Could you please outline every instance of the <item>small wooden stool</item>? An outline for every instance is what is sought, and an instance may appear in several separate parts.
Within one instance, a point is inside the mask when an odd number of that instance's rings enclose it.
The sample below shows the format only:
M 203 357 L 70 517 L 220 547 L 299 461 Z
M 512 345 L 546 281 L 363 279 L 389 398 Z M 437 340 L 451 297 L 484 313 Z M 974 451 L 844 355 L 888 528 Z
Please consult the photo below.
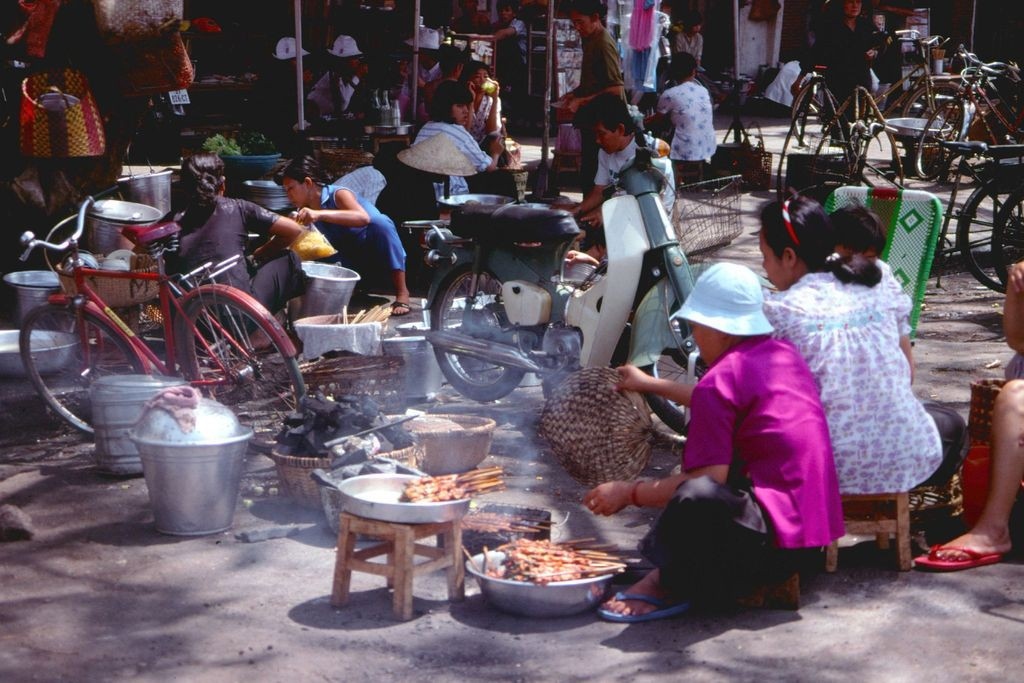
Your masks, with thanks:
M 896 545 L 898 567 L 900 571 L 908 571 L 912 568 L 909 499 L 909 492 L 883 494 L 843 495 L 842 500 L 844 523 L 847 533 L 854 534 L 875 534 L 878 547 L 884 549 L 889 548 L 889 536 L 893 534 Z M 833 542 L 826 550 L 826 572 L 834 572 L 838 565 L 838 542 Z
M 393 588 L 393 610 L 397 618 L 408 621 L 413 615 L 413 576 L 441 569 L 447 569 L 448 598 L 454 602 L 464 599 L 464 568 L 461 555 L 462 542 L 461 519 L 439 523 L 407 524 L 368 519 L 342 512 L 340 516 L 340 525 L 331 599 L 332 606 L 340 607 L 348 601 L 352 571 L 357 571 L 386 577 L 388 586 Z M 383 541 L 360 550 L 354 549 L 358 533 Z M 431 536 L 437 536 L 437 546 L 417 545 L 416 541 Z M 384 563 L 366 561 L 384 554 L 388 558 Z M 432 558 L 425 562 L 415 563 L 415 555 Z

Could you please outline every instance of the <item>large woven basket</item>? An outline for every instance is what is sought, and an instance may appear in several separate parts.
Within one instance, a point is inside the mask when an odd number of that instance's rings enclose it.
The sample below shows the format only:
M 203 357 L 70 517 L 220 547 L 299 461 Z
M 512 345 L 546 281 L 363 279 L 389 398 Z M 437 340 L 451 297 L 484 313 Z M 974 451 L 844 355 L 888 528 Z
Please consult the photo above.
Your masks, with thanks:
M 331 458 L 287 455 L 274 450 L 269 456 L 273 461 L 278 475 L 279 485 L 282 494 L 292 499 L 301 506 L 313 509 L 321 509 L 323 505 L 319 485 L 310 475 L 314 469 L 329 469 Z M 415 466 L 416 446 L 378 454 L 377 457 L 393 459 L 410 466 Z
M 311 394 L 319 391 L 328 396 L 363 394 L 371 396 L 383 409 L 399 409 L 404 400 L 402 395 L 404 359 L 400 356 L 369 356 L 354 354 L 347 354 L 321 358 L 301 364 L 300 368 L 307 389 Z
M 995 401 L 1006 380 L 1000 379 L 981 379 L 971 383 L 971 398 L 968 425 L 969 434 L 972 443 L 990 443 L 992 422 L 992 413 Z
M 155 280 L 148 280 L 94 276 L 90 275 L 85 278 L 87 284 L 110 306 L 116 308 L 141 304 L 156 299 L 159 295 L 159 283 Z M 157 266 L 153 258 L 146 254 L 133 254 L 131 272 L 156 273 Z M 74 277 L 63 272 L 59 266 L 56 268 L 63 291 L 70 296 L 78 293 Z
M 612 368 L 586 368 L 572 374 L 552 392 L 542 411 L 538 431 L 549 443 L 558 462 L 580 483 L 591 486 L 612 480 L 632 479 L 639 475 L 650 458 L 652 442 L 658 439 L 646 402 L 640 394 L 633 392 L 618 392 L 613 389 L 619 377 Z
M 324 147 L 316 153 L 317 159 L 324 172 L 332 179 L 339 178 L 361 167 L 372 165 L 374 158 L 373 154 L 364 150 L 356 148 L 340 148 Z
M 430 475 L 442 475 L 466 472 L 476 467 L 488 454 L 496 424 L 494 420 L 484 417 L 453 414 L 428 414 L 406 423 L 405 428 L 415 435 L 421 448 L 417 454 L 417 467 Z

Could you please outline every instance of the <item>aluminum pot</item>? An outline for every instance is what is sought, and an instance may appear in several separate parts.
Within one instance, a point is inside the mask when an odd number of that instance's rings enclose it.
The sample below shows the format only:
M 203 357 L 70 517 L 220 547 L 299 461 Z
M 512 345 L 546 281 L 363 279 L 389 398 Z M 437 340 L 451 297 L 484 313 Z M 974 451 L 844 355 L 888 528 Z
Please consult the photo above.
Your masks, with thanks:
M 171 209 L 172 169 L 166 169 L 137 175 L 132 174 L 119 178 L 117 182 L 122 193 L 129 201 L 154 207 L 161 212 L 161 216 L 167 214 Z
M 132 249 L 134 245 L 120 234 L 124 226 L 136 224 L 143 225 L 155 223 L 166 214 L 155 207 L 144 204 L 117 200 L 98 200 L 87 213 L 85 242 L 87 247 L 96 254 L 106 255 L 119 249 Z
M 138 449 L 158 532 L 174 535 L 203 535 L 224 531 L 231 526 L 244 463 L 244 454 L 253 434 L 252 428 L 242 426 L 229 408 L 213 400 L 202 398 L 194 410 L 195 428 L 187 433 L 176 418 L 164 408 L 150 407 L 144 412 L 128 436 Z
M 452 501 L 419 503 L 400 502 L 405 485 L 420 478 L 413 475 L 391 474 L 369 474 L 348 478 L 338 485 L 344 511 L 357 516 L 377 520 L 409 524 L 444 522 L 462 518 L 469 509 L 470 499 Z

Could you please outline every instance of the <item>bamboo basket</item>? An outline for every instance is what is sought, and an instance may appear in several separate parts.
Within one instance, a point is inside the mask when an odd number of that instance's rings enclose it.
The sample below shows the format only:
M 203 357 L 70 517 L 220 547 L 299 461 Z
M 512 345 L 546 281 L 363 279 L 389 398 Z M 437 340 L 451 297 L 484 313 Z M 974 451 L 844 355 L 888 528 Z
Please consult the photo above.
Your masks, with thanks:
M 426 414 L 406 424 L 406 429 L 414 435 L 422 448 L 417 455 L 416 467 L 431 475 L 441 475 L 463 473 L 471 470 L 481 463 L 488 454 L 496 422 L 490 418 L 455 414 Z
M 331 458 L 287 455 L 275 450 L 268 456 L 273 460 L 278 477 L 279 485 L 282 494 L 290 498 L 303 507 L 322 510 L 323 504 L 320 492 L 320 486 L 310 475 L 314 469 L 330 469 Z M 411 467 L 415 467 L 417 446 L 381 453 L 377 453 L 374 457 L 393 459 Z
M 332 179 L 337 179 L 361 167 L 372 165 L 374 158 L 372 153 L 356 148 L 336 148 L 326 147 L 321 149 L 316 153 L 318 162 L 326 174 Z
M 981 379 L 971 383 L 971 398 L 968 423 L 968 432 L 972 443 L 990 444 L 992 423 L 992 412 L 997 396 L 1007 381 L 1003 379 Z
M 114 308 L 126 307 L 144 303 L 156 299 L 159 295 L 159 283 L 155 280 L 148 280 L 107 277 L 96 275 L 90 275 L 85 278 L 87 284 L 110 306 Z M 146 254 L 133 254 L 131 272 L 153 273 L 157 272 L 157 265 L 154 259 Z M 55 269 L 58 274 L 61 287 L 66 294 L 72 296 L 78 293 L 77 286 L 73 275 L 65 273 L 59 266 Z

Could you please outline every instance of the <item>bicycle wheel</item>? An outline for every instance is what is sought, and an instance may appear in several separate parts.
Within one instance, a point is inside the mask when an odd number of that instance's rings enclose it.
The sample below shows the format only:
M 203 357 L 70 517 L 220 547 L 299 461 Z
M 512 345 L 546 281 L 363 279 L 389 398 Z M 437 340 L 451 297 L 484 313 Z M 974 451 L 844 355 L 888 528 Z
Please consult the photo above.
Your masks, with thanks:
M 1020 187 L 1010 194 L 1003 203 L 997 215 L 992 236 L 992 257 L 994 269 L 1001 283 L 1005 284 L 1010 266 L 1024 259 L 1024 187 Z
M 20 353 L 27 375 L 38 393 L 51 409 L 72 426 L 85 433 L 93 433 L 90 386 L 98 378 L 110 375 L 145 373 L 145 364 L 128 341 L 110 321 L 89 310 L 77 310 L 69 305 L 46 304 L 32 310 L 23 323 L 19 337 Z
M 969 270 L 976 279 L 987 287 L 996 291 L 1005 292 L 1005 272 L 999 273 L 993 251 L 993 229 L 998 217 L 999 212 L 1007 193 L 999 191 L 997 184 L 990 182 L 978 188 L 970 195 L 960 211 L 957 221 L 956 236 L 957 247 L 962 255 Z
M 958 90 L 958 85 L 953 82 L 933 82 L 930 86 L 924 85 L 919 86 L 909 97 L 903 107 L 902 112 L 903 117 L 926 119 L 941 106 L 951 101 Z
M 305 389 L 294 350 L 280 325 L 266 309 L 244 292 L 224 285 L 204 285 L 189 293 L 182 303 L 185 320 L 179 320 L 175 326 L 178 361 L 182 375 L 210 397 L 233 408 L 241 420 L 254 428 L 258 441 L 268 441 L 280 430 L 285 417 L 296 409 Z
M 791 187 L 796 190 L 803 189 L 807 169 L 801 165 L 813 155 L 821 140 L 826 137 L 827 123 L 833 120 L 837 107 L 834 97 L 821 83 L 812 81 L 801 90 L 794 100 L 793 113 L 780 156 L 776 180 L 777 191 L 781 197 Z M 792 164 L 793 159 L 800 159 Z
M 492 273 L 485 271 L 480 274 L 475 297 L 469 298 L 474 275 L 470 266 L 464 266 L 453 271 L 441 285 L 431 308 L 431 324 L 434 331 L 451 330 L 474 336 L 468 328 L 473 326 L 480 334 L 480 338 L 485 339 L 484 333 L 500 334 L 500 318 L 504 317 L 504 308 L 500 301 L 502 282 Z M 447 352 L 435 347 L 435 355 L 444 376 L 458 392 L 474 400 L 483 402 L 496 400 L 512 392 L 521 382 L 525 372 L 521 369 L 499 365 L 485 360 Z
M 961 101 L 953 101 L 941 106 L 929 117 L 918 139 L 916 151 L 916 168 L 917 176 L 926 180 L 933 180 L 946 173 L 954 154 L 938 144 L 942 141 L 956 141 L 962 139 L 962 128 L 964 113 Z

